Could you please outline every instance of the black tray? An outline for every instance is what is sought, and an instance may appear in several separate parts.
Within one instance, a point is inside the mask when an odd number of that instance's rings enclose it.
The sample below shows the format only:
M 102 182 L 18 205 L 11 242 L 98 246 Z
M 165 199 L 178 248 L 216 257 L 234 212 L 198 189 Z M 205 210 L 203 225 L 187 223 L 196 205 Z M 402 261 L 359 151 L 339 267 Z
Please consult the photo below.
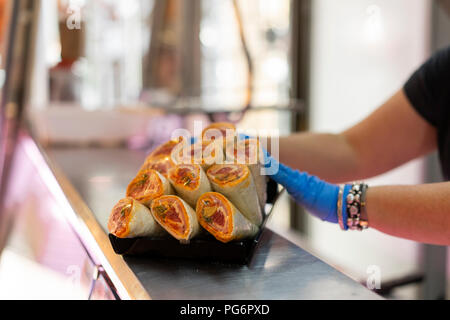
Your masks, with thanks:
M 214 262 L 218 262 L 244 264 L 248 264 L 251 260 L 254 251 L 259 241 L 266 224 L 270 218 L 273 210 L 273 207 L 281 192 L 278 192 L 278 186 L 273 180 L 269 179 L 267 186 L 267 199 L 266 212 L 263 223 L 258 233 L 254 238 L 237 241 L 232 241 L 228 243 L 223 243 L 217 240 L 211 235 L 208 234 L 203 237 L 190 240 L 189 244 L 184 244 L 173 238 L 161 238 L 143 237 L 128 239 L 118 238 L 110 233 L 109 238 L 113 248 L 116 253 L 122 255 L 142 256 L 151 257 L 177 258 L 203 260 Z

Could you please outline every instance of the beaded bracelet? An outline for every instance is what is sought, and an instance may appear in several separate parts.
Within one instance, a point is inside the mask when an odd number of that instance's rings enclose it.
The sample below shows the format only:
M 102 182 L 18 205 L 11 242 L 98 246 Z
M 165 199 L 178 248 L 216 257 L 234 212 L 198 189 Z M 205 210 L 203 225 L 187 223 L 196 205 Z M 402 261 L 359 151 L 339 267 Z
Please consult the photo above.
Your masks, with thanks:
M 361 211 L 365 210 L 366 202 L 366 192 L 368 188 L 368 185 L 363 183 L 353 183 L 346 197 L 347 225 L 350 230 L 356 230 L 361 231 L 368 228 L 368 221 L 361 219 Z

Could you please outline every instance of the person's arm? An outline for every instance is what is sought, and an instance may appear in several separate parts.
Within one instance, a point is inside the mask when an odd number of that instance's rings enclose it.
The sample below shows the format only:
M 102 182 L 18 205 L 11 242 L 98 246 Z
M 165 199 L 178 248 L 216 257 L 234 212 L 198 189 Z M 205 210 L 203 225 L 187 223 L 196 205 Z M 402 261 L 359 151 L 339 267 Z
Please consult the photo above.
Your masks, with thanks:
M 409 186 L 391 186 L 369 187 L 366 194 L 366 210 L 362 210 L 362 216 L 358 217 L 360 201 L 364 196 L 357 191 L 366 187 L 358 185 L 345 185 L 343 188 L 315 177 L 314 175 L 336 182 L 354 180 L 374 176 L 431 151 L 437 147 L 437 128 L 445 129 L 450 127 L 448 106 L 450 99 L 448 84 L 450 80 L 450 47 L 438 52 L 425 63 L 411 76 L 402 89 L 361 123 L 338 135 L 301 134 L 281 139 L 280 146 L 280 157 L 282 161 L 305 172 L 293 170 L 271 158 L 271 161 L 279 166 L 279 171 L 270 177 L 284 186 L 293 198 L 320 219 L 334 223 L 339 222 L 343 229 L 366 226 L 358 224 L 358 218 L 368 221 L 370 227 L 389 234 L 422 242 L 445 245 L 450 245 L 450 182 Z M 344 214 L 349 214 L 352 218 L 347 220 Z
M 396 236 L 422 242 L 443 245 L 450 245 L 450 182 L 408 186 L 391 186 L 369 187 L 366 193 L 366 210 L 362 210 L 361 219 L 369 222 L 369 227 Z M 311 213 L 322 220 L 337 224 L 341 221 L 341 229 L 349 226 L 346 217 L 348 217 L 346 201 L 351 185 L 343 186 L 341 197 L 339 186 L 327 182 L 307 173 L 292 169 L 268 155 L 265 162 L 279 169 L 270 177 L 278 183 L 286 187 L 288 193 Z M 339 218 L 339 198 L 343 199 L 341 205 L 342 219 Z
M 437 183 L 411 186 L 382 186 L 369 188 L 367 192 L 367 215 L 370 227 L 388 234 L 421 242 L 443 245 L 450 245 L 450 182 Z
M 272 177 L 287 188 L 288 192 L 301 204 L 316 216 L 323 220 L 334 223 L 338 222 L 337 212 L 338 186 L 319 179 L 314 175 L 333 183 L 361 179 L 379 174 L 426 153 L 436 148 L 436 129 L 415 111 L 401 90 L 363 121 L 346 131 L 338 135 L 308 133 L 282 138 L 280 142 L 280 156 L 281 162 L 302 171 L 294 171 L 280 163 L 280 172 Z M 429 243 L 450 245 L 450 183 L 413 186 L 385 186 L 368 188 L 367 195 L 367 219 L 371 228 L 396 236 Z
M 436 129 L 418 114 L 411 105 L 403 91 L 399 90 L 394 96 L 360 123 L 339 134 L 302 133 L 280 138 L 279 151 L 280 162 L 292 167 L 309 173 L 331 182 L 341 182 L 367 178 L 383 173 L 419 156 L 426 154 L 436 148 Z

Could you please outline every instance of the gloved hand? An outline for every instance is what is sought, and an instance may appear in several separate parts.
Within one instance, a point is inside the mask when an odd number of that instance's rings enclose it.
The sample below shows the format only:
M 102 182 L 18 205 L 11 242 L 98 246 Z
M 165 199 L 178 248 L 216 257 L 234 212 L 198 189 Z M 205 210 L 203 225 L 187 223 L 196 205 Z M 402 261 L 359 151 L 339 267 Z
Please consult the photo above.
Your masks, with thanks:
M 287 191 L 295 200 L 298 203 L 304 207 L 314 215 L 322 220 L 334 223 L 338 223 L 337 209 L 337 205 L 339 190 L 339 186 L 322 181 L 318 177 L 310 175 L 305 172 L 300 172 L 282 164 L 272 157 L 265 151 L 265 168 L 272 166 L 278 166 L 278 170 L 272 170 L 270 177 L 275 181 L 285 187 Z M 344 226 L 347 230 L 345 203 L 345 198 L 350 190 L 351 185 L 345 185 L 343 193 L 342 210 Z

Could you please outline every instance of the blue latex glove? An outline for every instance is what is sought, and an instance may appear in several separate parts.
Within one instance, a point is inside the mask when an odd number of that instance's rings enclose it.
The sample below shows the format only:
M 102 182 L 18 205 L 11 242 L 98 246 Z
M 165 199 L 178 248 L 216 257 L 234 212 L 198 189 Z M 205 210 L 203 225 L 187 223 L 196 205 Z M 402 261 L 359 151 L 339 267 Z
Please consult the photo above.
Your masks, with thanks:
M 339 186 L 322 181 L 318 177 L 310 175 L 305 172 L 301 172 L 293 169 L 280 163 L 265 152 L 266 159 L 265 166 L 267 168 L 274 165 L 278 165 L 278 169 L 276 173 L 270 174 L 271 179 L 284 186 L 288 192 L 295 200 L 298 203 L 304 207 L 314 215 L 322 220 L 334 223 L 338 223 L 337 208 L 337 203 L 339 190 Z M 348 228 L 346 223 L 347 217 L 345 207 L 345 200 L 343 204 L 342 212 L 345 229 Z M 344 201 L 352 185 L 347 185 L 344 188 L 343 197 Z

